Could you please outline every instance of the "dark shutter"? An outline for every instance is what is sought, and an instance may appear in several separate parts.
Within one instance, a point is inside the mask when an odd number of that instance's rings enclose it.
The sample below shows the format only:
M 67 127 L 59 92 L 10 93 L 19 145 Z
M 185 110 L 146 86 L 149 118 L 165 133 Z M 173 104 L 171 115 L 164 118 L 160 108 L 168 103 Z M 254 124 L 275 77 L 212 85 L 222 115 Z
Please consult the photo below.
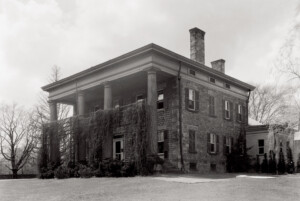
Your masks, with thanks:
M 199 107 L 200 101 L 199 101 L 200 99 L 199 95 L 199 91 L 195 91 L 195 111 L 199 111 Z
M 246 114 L 247 112 L 246 111 L 246 107 L 244 106 L 242 106 L 242 120 L 245 124 L 246 120 L 247 122 L 248 114 Z
M 231 153 L 234 147 L 234 141 L 233 137 L 230 138 L 231 142 Z
M 226 136 L 223 136 L 223 154 L 226 155 Z
M 233 120 L 233 111 L 234 107 L 233 109 L 233 103 L 231 102 L 229 102 L 230 106 L 229 110 L 230 108 L 230 120 Z
M 222 107 L 223 119 L 225 119 L 225 100 L 222 100 Z
M 168 158 L 169 146 L 168 130 L 164 130 L 164 158 Z
M 212 96 L 211 95 L 211 99 L 212 103 L 211 101 L 212 109 L 212 115 L 215 116 L 215 98 Z
M 185 88 L 185 107 L 188 111 L 189 107 L 189 89 L 187 88 Z
M 194 153 L 196 151 L 195 148 L 195 131 L 193 130 L 189 130 L 189 152 Z
M 216 135 L 216 153 L 219 153 L 219 135 Z
M 237 122 L 239 122 L 239 118 L 238 109 L 239 105 L 237 104 L 235 104 L 235 117 Z
M 210 153 L 210 133 L 207 133 L 207 153 Z

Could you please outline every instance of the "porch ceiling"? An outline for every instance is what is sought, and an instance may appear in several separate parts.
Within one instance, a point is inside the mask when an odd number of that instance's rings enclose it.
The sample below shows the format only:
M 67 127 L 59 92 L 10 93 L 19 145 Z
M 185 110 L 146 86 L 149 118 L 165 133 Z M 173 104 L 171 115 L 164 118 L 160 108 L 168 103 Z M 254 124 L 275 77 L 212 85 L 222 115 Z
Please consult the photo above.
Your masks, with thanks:
M 128 93 L 132 93 L 132 91 L 142 90 L 147 88 L 147 72 L 145 71 L 140 71 L 140 72 L 123 77 L 116 80 L 114 80 L 110 81 L 112 88 L 112 93 L 113 97 L 117 96 L 121 96 L 124 94 Z M 103 84 L 100 84 L 100 85 L 93 87 L 83 91 L 85 96 L 85 101 L 88 102 L 95 100 L 98 100 L 103 98 L 104 90 Z M 72 94 L 68 96 L 66 96 L 58 100 L 58 102 L 68 104 L 75 104 L 76 102 L 76 94 Z M 161 71 L 157 71 L 157 83 L 159 83 L 172 77 L 174 75 L 171 75 L 165 72 Z

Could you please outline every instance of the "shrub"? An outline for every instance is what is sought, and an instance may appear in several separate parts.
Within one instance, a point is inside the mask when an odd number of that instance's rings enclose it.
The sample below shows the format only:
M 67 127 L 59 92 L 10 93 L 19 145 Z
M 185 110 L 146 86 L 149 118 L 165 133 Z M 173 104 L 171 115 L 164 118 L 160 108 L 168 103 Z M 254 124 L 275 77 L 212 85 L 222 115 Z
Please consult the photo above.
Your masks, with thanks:
M 64 166 L 59 166 L 54 172 L 54 174 L 55 178 L 59 179 L 63 179 L 71 177 L 70 176 L 70 169 Z
M 268 171 L 268 166 L 267 155 L 265 152 L 263 161 L 261 165 L 261 169 L 262 173 L 267 173 Z
M 269 171 L 267 172 L 274 174 L 276 174 L 276 168 L 275 153 L 271 150 L 270 149 L 269 156 Z
M 136 166 L 135 168 L 135 163 L 131 162 L 129 163 L 125 163 L 122 168 L 121 170 L 122 176 L 127 177 L 132 177 L 136 175 L 137 173 Z
M 280 174 L 284 174 L 286 169 L 285 167 L 285 163 L 284 156 L 282 150 L 281 150 L 279 154 L 278 170 L 278 171 Z
M 83 165 L 80 165 L 79 168 L 78 172 L 81 178 L 89 178 L 93 176 L 94 176 L 94 174 L 91 168 Z
M 40 169 L 39 178 L 42 179 L 50 179 L 54 178 L 54 171 L 51 169 L 46 168 L 42 168 Z

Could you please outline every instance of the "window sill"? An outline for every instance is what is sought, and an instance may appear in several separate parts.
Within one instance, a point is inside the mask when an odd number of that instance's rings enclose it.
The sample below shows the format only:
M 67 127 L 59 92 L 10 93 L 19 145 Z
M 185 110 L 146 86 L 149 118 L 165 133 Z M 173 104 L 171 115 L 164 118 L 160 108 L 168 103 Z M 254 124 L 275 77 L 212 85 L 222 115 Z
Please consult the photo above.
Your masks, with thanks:
M 218 153 L 216 152 L 211 152 L 208 154 L 213 155 L 218 155 Z

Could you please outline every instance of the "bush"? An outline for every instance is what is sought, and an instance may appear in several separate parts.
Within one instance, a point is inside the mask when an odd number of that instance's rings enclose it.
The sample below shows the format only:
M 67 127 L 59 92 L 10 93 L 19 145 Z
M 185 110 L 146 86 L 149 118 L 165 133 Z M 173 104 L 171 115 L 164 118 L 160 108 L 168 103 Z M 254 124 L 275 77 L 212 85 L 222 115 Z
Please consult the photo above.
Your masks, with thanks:
M 80 165 L 79 168 L 78 172 L 81 178 L 89 178 L 93 176 L 94 176 L 94 174 L 93 170 L 89 167 L 82 165 Z
M 269 168 L 268 166 L 267 155 L 265 152 L 263 161 L 261 165 L 261 172 L 263 173 L 267 173 Z
M 135 168 L 135 163 L 131 162 L 129 163 L 125 163 L 122 168 L 121 170 L 122 176 L 127 177 L 132 177 L 136 175 L 137 173 L 136 166 Z
M 59 179 L 63 179 L 71 177 L 70 176 L 70 170 L 72 170 L 64 166 L 59 166 L 54 172 L 54 174 L 55 178 Z
M 286 169 L 285 165 L 285 161 L 284 156 L 282 150 L 281 150 L 279 154 L 278 170 L 278 171 L 280 174 L 284 174 Z
M 40 169 L 39 178 L 42 179 L 53 179 L 54 177 L 54 171 L 51 169 L 46 168 L 42 168 Z

